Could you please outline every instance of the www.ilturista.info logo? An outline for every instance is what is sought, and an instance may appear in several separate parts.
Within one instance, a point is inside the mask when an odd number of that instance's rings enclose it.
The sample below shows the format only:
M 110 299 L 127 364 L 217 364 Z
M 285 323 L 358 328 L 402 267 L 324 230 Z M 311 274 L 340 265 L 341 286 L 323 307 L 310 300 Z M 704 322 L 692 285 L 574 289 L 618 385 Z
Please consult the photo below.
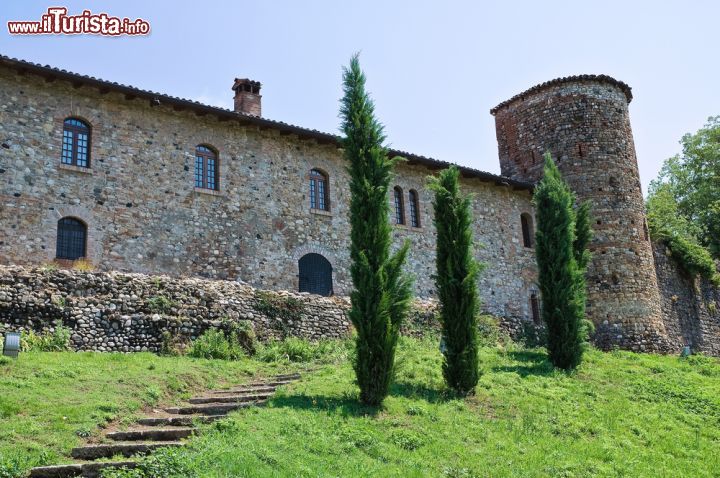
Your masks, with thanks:
M 150 24 L 141 18 L 135 19 L 113 17 L 105 13 L 94 14 L 87 10 L 78 15 L 67 15 L 67 7 L 51 7 L 47 9 L 47 13 L 42 15 L 40 21 L 8 21 L 7 24 L 9 33 L 15 35 L 72 34 L 88 34 L 114 36 L 127 35 L 148 35 L 150 31 Z

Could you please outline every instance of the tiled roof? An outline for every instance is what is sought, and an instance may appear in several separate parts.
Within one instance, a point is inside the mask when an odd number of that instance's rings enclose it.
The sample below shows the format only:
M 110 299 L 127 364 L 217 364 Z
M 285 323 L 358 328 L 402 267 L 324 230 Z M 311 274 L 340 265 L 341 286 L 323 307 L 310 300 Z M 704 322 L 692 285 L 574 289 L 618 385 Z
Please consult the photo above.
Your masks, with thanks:
M 23 60 L 0 55 L 0 65 L 21 72 L 33 73 L 44 77 L 49 80 L 59 79 L 68 81 L 77 87 L 85 85 L 96 87 L 102 92 L 112 91 L 124 94 L 129 98 L 145 98 L 155 105 L 170 105 L 177 109 L 188 109 L 200 114 L 213 114 L 224 120 L 236 120 L 243 124 L 255 125 L 262 129 L 273 129 L 288 134 L 295 134 L 301 139 L 313 139 L 322 144 L 333 144 L 341 148 L 343 140 L 340 136 L 261 117 L 237 112 L 227 109 L 208 105 L 195 101 L 105 80 Z M 534 186 L 530 183 L 519 181 L 468 167 L 457 165 L 463 176 L 475 178 L 500 185 L 531 191 Z M 399 156 L 406 158 L 410 164 L 420 164 L 433 169 L 442 169 L 448 167 L 451 163 L 390 148 L 389 152 L 392 157 Z
M 615 79 L 607 75 L 601 75 L 586 74 L 582 75 L 576 75 L 554 79 L 534 86 L 502 102 L 490 110 L 490 113 L 494 115 L 498 110 L 518 100 L 523 99 L 528 96 L 543 89 L 561 84 L 585 81 L 600 82 L 607 83 L 620 88 L 626 96 L 629 104 L 633 98 L 630 86 L 623 82 Z

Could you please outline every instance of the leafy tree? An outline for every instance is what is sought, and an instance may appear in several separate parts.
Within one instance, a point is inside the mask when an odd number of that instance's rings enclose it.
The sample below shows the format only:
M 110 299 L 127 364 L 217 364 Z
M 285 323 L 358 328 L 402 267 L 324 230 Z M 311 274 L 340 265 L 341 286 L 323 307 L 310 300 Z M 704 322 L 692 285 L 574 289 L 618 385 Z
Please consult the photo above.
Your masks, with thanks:
M 388 394 L 394 371 L 394 357 L 401 323 L 408 310 L 411 294 L 411 279 L 401 271 L 410 245 L 406 242 L 394 255 L 390 254 L 391 237 L 388 194 L 392 173 L 396 160 L 390 159 L 384 145 L 385 137 L 381 123 L 374 117 L 374 104 L 365 90 L 365 76 L 359 65 L 358 56 L 354 55 L 343 74 L 343 96 L 340 113 L 342 122 L 344 153 L 349 165 L 351 199 L 350 204 L 351 240 L 350 252 L 352 263 L 350 268 L 354 289 L 351 293 L 350 318 L 357 331 L 355 369 L 361 401 L 370 405 L 379 405 Z
M 437 178 L 431 178 L 430 188 L 435 192 L 434 209 L 437 234 L 436 243 L 436 274 L 435 278 L 440 304 L 440 317 L 442 324 L 442 338 L 445 345 L 443 367 L 443 375 L 448 386 L 460 394 L 467 394 L 473 392 L 480 376 L 478 364 L 478 330 L 477 317 L 480 302 L 477 289 L 477 278 L 481 270 L 480 264 L 474 259 L 472 251 L 472 221 L 470 196 L 460 194 L 458 180 L 459 170 L 453 166 L 441 172 Z
M 699 243 L 697 238 L 700 233 L 699 227 L 679 212 L 678 204 L 673 194 L 671 185 L 667 183 L 656 183 L 647 201 L 647 219 L 651 235 L 654 239 L 663 241 L 670 249 L 673 256 L 685 271 L 692 275 L 700 275 L 720 286 L 720 275 L 717 271 L 715 263 L 709 251 Z
M 568 370 L 577 367 L 582 359 L 587 331 L 584 315 L 586 298 L 585 269 L 589 260 L 587 248 L 590 238 L 589 206 L 584 204 L 574 211 L 575 198 L 549 154 L 545 154 L 544 178 L 536 188 L 534 195 L 538 227 L 536 233 L 536 257 L 539 275 L 539 284 L 542 300 L 542 316 L 548 330 L 548 350 L 551 362 L 557 367 Z
M 706 247 L 715 258 L 720 259 L 720 116 L 709 118 L 707 124 L 694 134 L 685 134 L 680 142 L 683 148 L 682 153 L 666 160 L 658 178 L 651 183 L 649 198 L 650 202 L 657 194 L 668 195 L 677 203 L 677 214 L 685 220 L 685 230 L 676 229 L 680 224 L 671 217 L 662 214 L 657 210 L 651 212 L 655 221 L 654 227 L 657 233 L 658 228 L 664 228 L 676 234 L 681 234 L 684 239 Z M 665 203 L 669 198 L 659 198 L 659 203 Z

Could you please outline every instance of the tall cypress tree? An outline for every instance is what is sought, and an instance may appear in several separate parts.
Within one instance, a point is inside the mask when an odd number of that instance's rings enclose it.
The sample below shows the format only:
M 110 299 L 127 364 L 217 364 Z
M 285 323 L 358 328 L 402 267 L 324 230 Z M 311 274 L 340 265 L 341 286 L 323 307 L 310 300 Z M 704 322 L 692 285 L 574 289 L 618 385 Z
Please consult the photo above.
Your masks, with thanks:
M 458 181 L 459 171 L 453 166 L 441 172 L 437 178 L 431 178 L 430 188 L 435 192 L 434 207 L 436 232 L 436 273 L 435 280 L 440 306 L 440 318 L 442 325 L 442 336 L 445 347 L 444 351 L 443 374 L 447 385 L 461 395 L 473 392 L 479 379 L 477 315 L 479 311 L 479 300 L 477 288 L 477 279 L 481 269 L 480 265 L 473 257 L 472 221 L 470 196 L 460 194 Z
M 394 371 L 394 357 L 401 323 L 408 310 L 411 294 L 411 279 L 401 271 L 410 245 L 406 243 L 394 254 L 390 255 L 391 235 L 388 194 L 395 160 L 390 159 L 384 145 L 385 137 L 381 123 L 374 117 L 374 104 L 365 90 L 365 79 L 356 54 L 352 57 L 349 68 L 344 69 L 343 76 L 344 97 L 341 102 L 341 111 L 344 153 L 349 165 L 351 199 L 350 205 L 351 240 L 350 253 L 352 262 L 350 269 L 354 288 L 351 294 L 350 318 L 357 331 L 355 369 L 361 401 L 370 405 L 379 405 L 388 394 Z
M 585 334 L 584 317 L 586 293 L 584 276 L 589 257 L 587 246 L 590 240 L 589 207 L 587 203 L 581 205 L 576 213 L 574 209 L 575 198 L 549 154 L 545 154 L 544 177 L 535 189 L 534 198 L 537 219 L 536 250 L 542 305 L 542 316 L 548 330 L 548 351 L 551 361 L 555 366 L 566 370 L 575 368 L 580 364 L 585 346 Z

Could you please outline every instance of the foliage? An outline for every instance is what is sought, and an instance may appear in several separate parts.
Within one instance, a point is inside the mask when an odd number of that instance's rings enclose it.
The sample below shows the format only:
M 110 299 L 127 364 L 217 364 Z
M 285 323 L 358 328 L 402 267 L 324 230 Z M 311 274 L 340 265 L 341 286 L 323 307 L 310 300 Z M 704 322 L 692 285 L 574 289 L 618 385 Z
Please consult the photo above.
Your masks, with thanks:
M 242 359 L 245 355 L 244 351 L 234 336 L 227 337 L 224 331 L 214 328 L 210 328 L 203 333 L 200 337 L 193 341 L 187 355 L 192 357 L 201 358 L 227 360 L 237 360 Z
M 158 296 L 153 296 L 147 299 L 147 306 L 149 310 L 153 313 L 162 314 L 169 314 L 172 310 L 177 304 L 166 296 L 162 295 L 156 295 Z
M 473 252 L 471 197 L 460 193 L 458 184 L 459 170 L 454 166 L 440 172 L 438 178 L 431 178 L 430 187 L 435 193 L 434 206 L 434 221 L 437 233 L 436 242 L 436 269 L 435 282 L 438 293 L 444 350 L 443 372 L 447 385 L 458 393 L 467 394 L 473 391 L 479 379 L 477 318 L 480 304 L 477 288 L 477 280 L 482 266 L 474 259 Z
M 0 457 L 0 478 L 23 478 L 26 474 L 25 466 L 22 462 L 18 457 L 13 456 L 8 458 Z
M 255 297 L 255 309 L 259 312 L 263 314 L 271 320 L 269 325 L 282 333 L 283 337 L 289 336 L 289 331 L 287 325 L 288 321 L 295 321 L 300 319 L 305 312 L 305 307 L 302 301 L 293 297 L 286 297 L 279 294 L 267 291 L 257 291 Z
M 486 314 L 481 314 L 477 316 L 477 339 L 479 347 L 494 347 L 502 343 L 506 343 L 510 340 L 509 336 L 500 329 L 500 318 Z
M 654 219 L 656 228 L 663 228 L 670 232 L 695 239 L 702 246 L 707 248 L 716 259 L 720 259 L 720 182 L 720 116 L 709 118 L 707 123 L 694 134 L 686 134 L 681 138 L 682 153 L 666 160 L 657 179 L 650 184 L 649 202 L 662 191 L 675 201 L 677 217 L 656 213 Z
M 348 362 L 321 367 L 280 391 L 263 407 L 242 410 L 208 427 L 179 452 L 179 459 L 199 476 L 218 477 L 355 477 L 562 477 L 567 478 L 685 476 L 714 478 L 720 468 L 720 454 L 716 453 L 720 434 L 720 361 L 714 358 L 693 356 L 686 358 L 626 352 L 603 353 L 590 348 L 575 375 L 555 370 L 543 349 L 481 347 L 482 374 L 474 396 L 459 398 L 445 391 L 437 340 L 400 338 L 397 351 L 397 377 L 381 411 L 358 402 L 352 367 Z
M 585 251 L 590 238 L 588 205 L 581 205 L 576 213 L 574 209 L 575 197 L 563 179 L 559 170 L 548 153 L 545 157 L 544 175 L 533 194 L 537 217 L 536 245 L 535 249 L 538 268 L 538 280 L 542 298 L 542 316 L 548 331 L 548 349 L 551 362 L 556 366 L 566 370 L 575 368 L 580 364 L 586 343 L 587 328 L 583 324 L 586 299 L 585 268 L 589 259 L 589 253 Z
M 248 355 L 253 355 L 256 353 L 258 346 L 257 338 L 251 321 L 247 320 L 233 320 L 225 318 L 222 322 L 221 326 L 229 339 L 234 341 L 239 344 Z
M 162 332 L 159 354 L 165 356 L 181 356 L 186 354 L 191 344 L 181 336 L 173 335 L 170 331 L 166 330 Z
M 191 469 L 190 465 L 181 460 L 182 454 L 180 450 L 173 448 L 164 448 L 149 456 L 143 457 L 138 461 L 137 467 L 130 469 L 126 468 L 114 469 L 105 469 L 101 474 L 101 478 L 193 478 L 199 476 L 197 472 Z
M 336 340 L 323 340 L 316 342 L 312 342 L 295 337 L 289 337 L 282 340 L 272 340 L 260 346 L 257 355 L 258 360 L 266 362 L 285 362 L 306 363 L 317 361 L 324 363 L 336 363 L 348 357 L 348 342 Z
M 95 269 L 94 265 L 89 260 L 85 259 L 77 259 L 72 264 L 72 269 L 78 271 L 86 272 L 90 272 Z
M 32 351 L 47 352 L 68 351 L 70 347 L 71 330 L 63 325 L 59 320 L 55 325 L 53 332 L 48 331 L 37 333 L 31 330 L 21 332 L 21 350 L 24 352 Z
M 673 257 L 684 270 L 691 275 L 700 275 L 720 285 L 720 276 L 710 252 L 698 242 L 697 237 L 699 233 L 698 228 L 686 217 L 680 213 L 678 203 L 673 195 L 671 185 L 666 183 L 659 184 L 655 183 L 647 202 L 647 216 L 649 228 L 653 238 L 664 242 L 670 249 Z
M 361 391 L 360 400 L 366 404 L 379 405 L 387 395 L 393 378 L 395 350 L 402 321 L 407 313 L 411 296 L 411 280 L 402 270 L 409 248 L 407 241 L 395 254 L 390 254 L 391 236 L 388 195 L 395 160 L 388 157 L 388 151 L 383 145 L 385 138 L 383 127 L 374 115 L 374 104 L 365 90 L 365 78 L 356 54 L 343 74 L 343 97 L 341 107 L 344 155 L 349 164 L 348 169 L 350 177 L 351 273 L 354 289 L 351 293 L 351 308 L 349 316 L 357 332 L 355 369 L 357 381 Z

